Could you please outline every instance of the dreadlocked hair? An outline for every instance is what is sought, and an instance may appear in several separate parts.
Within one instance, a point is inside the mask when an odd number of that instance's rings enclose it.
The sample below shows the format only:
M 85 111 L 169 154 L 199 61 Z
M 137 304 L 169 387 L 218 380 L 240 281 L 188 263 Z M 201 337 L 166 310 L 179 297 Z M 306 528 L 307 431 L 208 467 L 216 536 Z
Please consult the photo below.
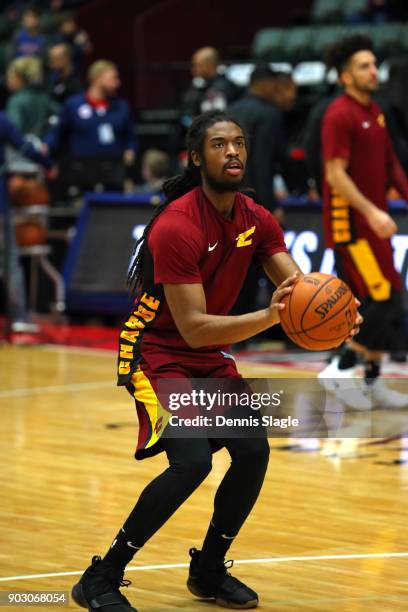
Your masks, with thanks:
M 131 296 L 135 295 L 140 288 L 143 282 L 143 271 L 145 256 L 145 248 L 147 241 L 147 237 L 152 226 L 156 219 L 171 202 L 181 197 L 193 189 L 197 186 L 201 185 L 201 175 L 199 167 L 195 166 L 192 160 L 192 152 L 195 151 L 202 157 L 207 129 L 216 123 L 221 122 L 231 122 L 236 124 L 243 130 L 242 126 L 225 112 L 224 111 L 209 111 L 198 116 L 194 119 L 187 133 L 186 140 L 188 161 L 187 165 L 180 174 L 178 174 L 164 182 L 163 187 L 163 192 L 166 198 L 162 204 L 158 206 L 149 222 L 146 226 L 142 235 L 136 242 L 134 247 L 133 254 L 137 253 L 128 274 L 127 283 Z

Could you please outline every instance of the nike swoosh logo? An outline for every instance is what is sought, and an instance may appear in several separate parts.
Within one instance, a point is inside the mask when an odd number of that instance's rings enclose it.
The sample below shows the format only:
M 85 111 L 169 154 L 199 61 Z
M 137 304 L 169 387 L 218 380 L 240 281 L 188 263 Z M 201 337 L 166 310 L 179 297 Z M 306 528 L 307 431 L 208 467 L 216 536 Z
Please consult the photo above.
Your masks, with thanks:
M 218 244 L 218 240 L 214 245 L 211 246 L 209 243 L 208 247 L 208 251 L 210 252 L 214 250 Z
M 129 542 L 128 540 L 127 545 L 130 547 L 134 549 L 139 550 L 140 548 L 141 547 L 137 547 L 132 544 L 130 540 Z

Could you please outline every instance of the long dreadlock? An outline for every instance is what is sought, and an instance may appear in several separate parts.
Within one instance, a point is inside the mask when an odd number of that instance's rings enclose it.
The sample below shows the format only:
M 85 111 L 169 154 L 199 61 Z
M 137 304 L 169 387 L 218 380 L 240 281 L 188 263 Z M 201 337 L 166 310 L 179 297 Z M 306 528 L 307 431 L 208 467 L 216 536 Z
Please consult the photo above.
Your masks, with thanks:
M 221 111 L 209 111 L 196 117 L 193 121 L 187 133 L 186 139 L 188 162 L 182 173 L 168 179 L 163 185 L 163 191 L 166 199 L 162 204 L 158 206 L 140 238 L 136 241 L 133 254 L 138 253 L 128 273 L 127 282 L 131 295 L 135 294 L 143 283 L 143 268 L 144 264 L 146 239 L 153 223 L 168 205 L 171 202 L 183 196 L 197 186 L 201 184 L 201 175 L 199 167 L 195 166 L 192 160 L 192 152 L 196 151 L 202 156 L 207 129 L 216 123 L 224 121 L 235 123 L 242 129 L 240 124 L 226 113 Z

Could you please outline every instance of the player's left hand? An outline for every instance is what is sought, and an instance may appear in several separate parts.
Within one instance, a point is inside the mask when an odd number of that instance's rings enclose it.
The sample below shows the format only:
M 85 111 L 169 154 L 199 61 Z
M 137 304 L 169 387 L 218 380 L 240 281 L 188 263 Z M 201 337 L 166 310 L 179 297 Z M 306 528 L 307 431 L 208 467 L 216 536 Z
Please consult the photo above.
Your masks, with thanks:
M 364 320 L 360 313 L 357 311 L 355 322 L 353 327 L 350 332 L 349 336 L 345 340 L 346 342 L 352 340 L 354 336 L 358 334 L 360 330 L 360 327 Z M 355 297 L 355 302 L 358 309 L 361 305 L 361 302 L 356 298 Z

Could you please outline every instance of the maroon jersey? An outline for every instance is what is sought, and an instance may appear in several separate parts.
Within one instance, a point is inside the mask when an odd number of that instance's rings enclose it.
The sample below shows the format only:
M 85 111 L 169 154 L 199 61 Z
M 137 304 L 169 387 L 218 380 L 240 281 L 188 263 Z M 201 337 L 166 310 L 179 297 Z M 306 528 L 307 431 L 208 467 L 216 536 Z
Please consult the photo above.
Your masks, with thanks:
M 227 315 L 237 299 L 252 259 L 261 264 L 277 252 L 287 252 L 281 228 L 271 213 L 243 194 L 237 193 L 231 219 L 222 216 L 206 197 L 201 187 L 197 187 L 182 197 L 170 203 L 158 217 L 150 230 L 145 248 L 143 289 L 123 327 L 120 337 L 119 364 L 118 370 L 119 384 L 126 384 L 142 358 L 152 369 L 174 362 L 182 364 L 184 360 L 196 359 L 198 363 L 208 364 L 216 351 L 229 349 L 224 345 L 191 349 L 180 335 L 164 297 L 163 284 L 202 284 L 205 292 L 207 314 Z
M 381 209 L 387 211 L 388 207 L 386 193 L 391 177 L 391 169 L 395 156 L 386 127 L 384 115 L 379 106 L 373 101 L 367 107 L 348 95 L 344 94 L 335 99 L 329 106 L 323 119 L 322 130 L 322 142 L 323 158 L 325 162 L 334 158 L 341 158 L 348 161 L 347 171 L 361 193 Z M 327 246 L 338 249 L 340 254 L 346 246 L 351 251 L 357 269 L 356 278 L 360 296 L 371 294 L 375 298 L 375 286 L 384 279 L 397 289 L 401 289 L 401 281 L 394 267 L 392 250 L 390 241 L 381 239 L 373 232 L 364 216 L 356 210 L 324 180 L 323 187 L 323 218 L 326 242 Z M 380 290 L 378 299 L 384 299 L 389 290 Z

